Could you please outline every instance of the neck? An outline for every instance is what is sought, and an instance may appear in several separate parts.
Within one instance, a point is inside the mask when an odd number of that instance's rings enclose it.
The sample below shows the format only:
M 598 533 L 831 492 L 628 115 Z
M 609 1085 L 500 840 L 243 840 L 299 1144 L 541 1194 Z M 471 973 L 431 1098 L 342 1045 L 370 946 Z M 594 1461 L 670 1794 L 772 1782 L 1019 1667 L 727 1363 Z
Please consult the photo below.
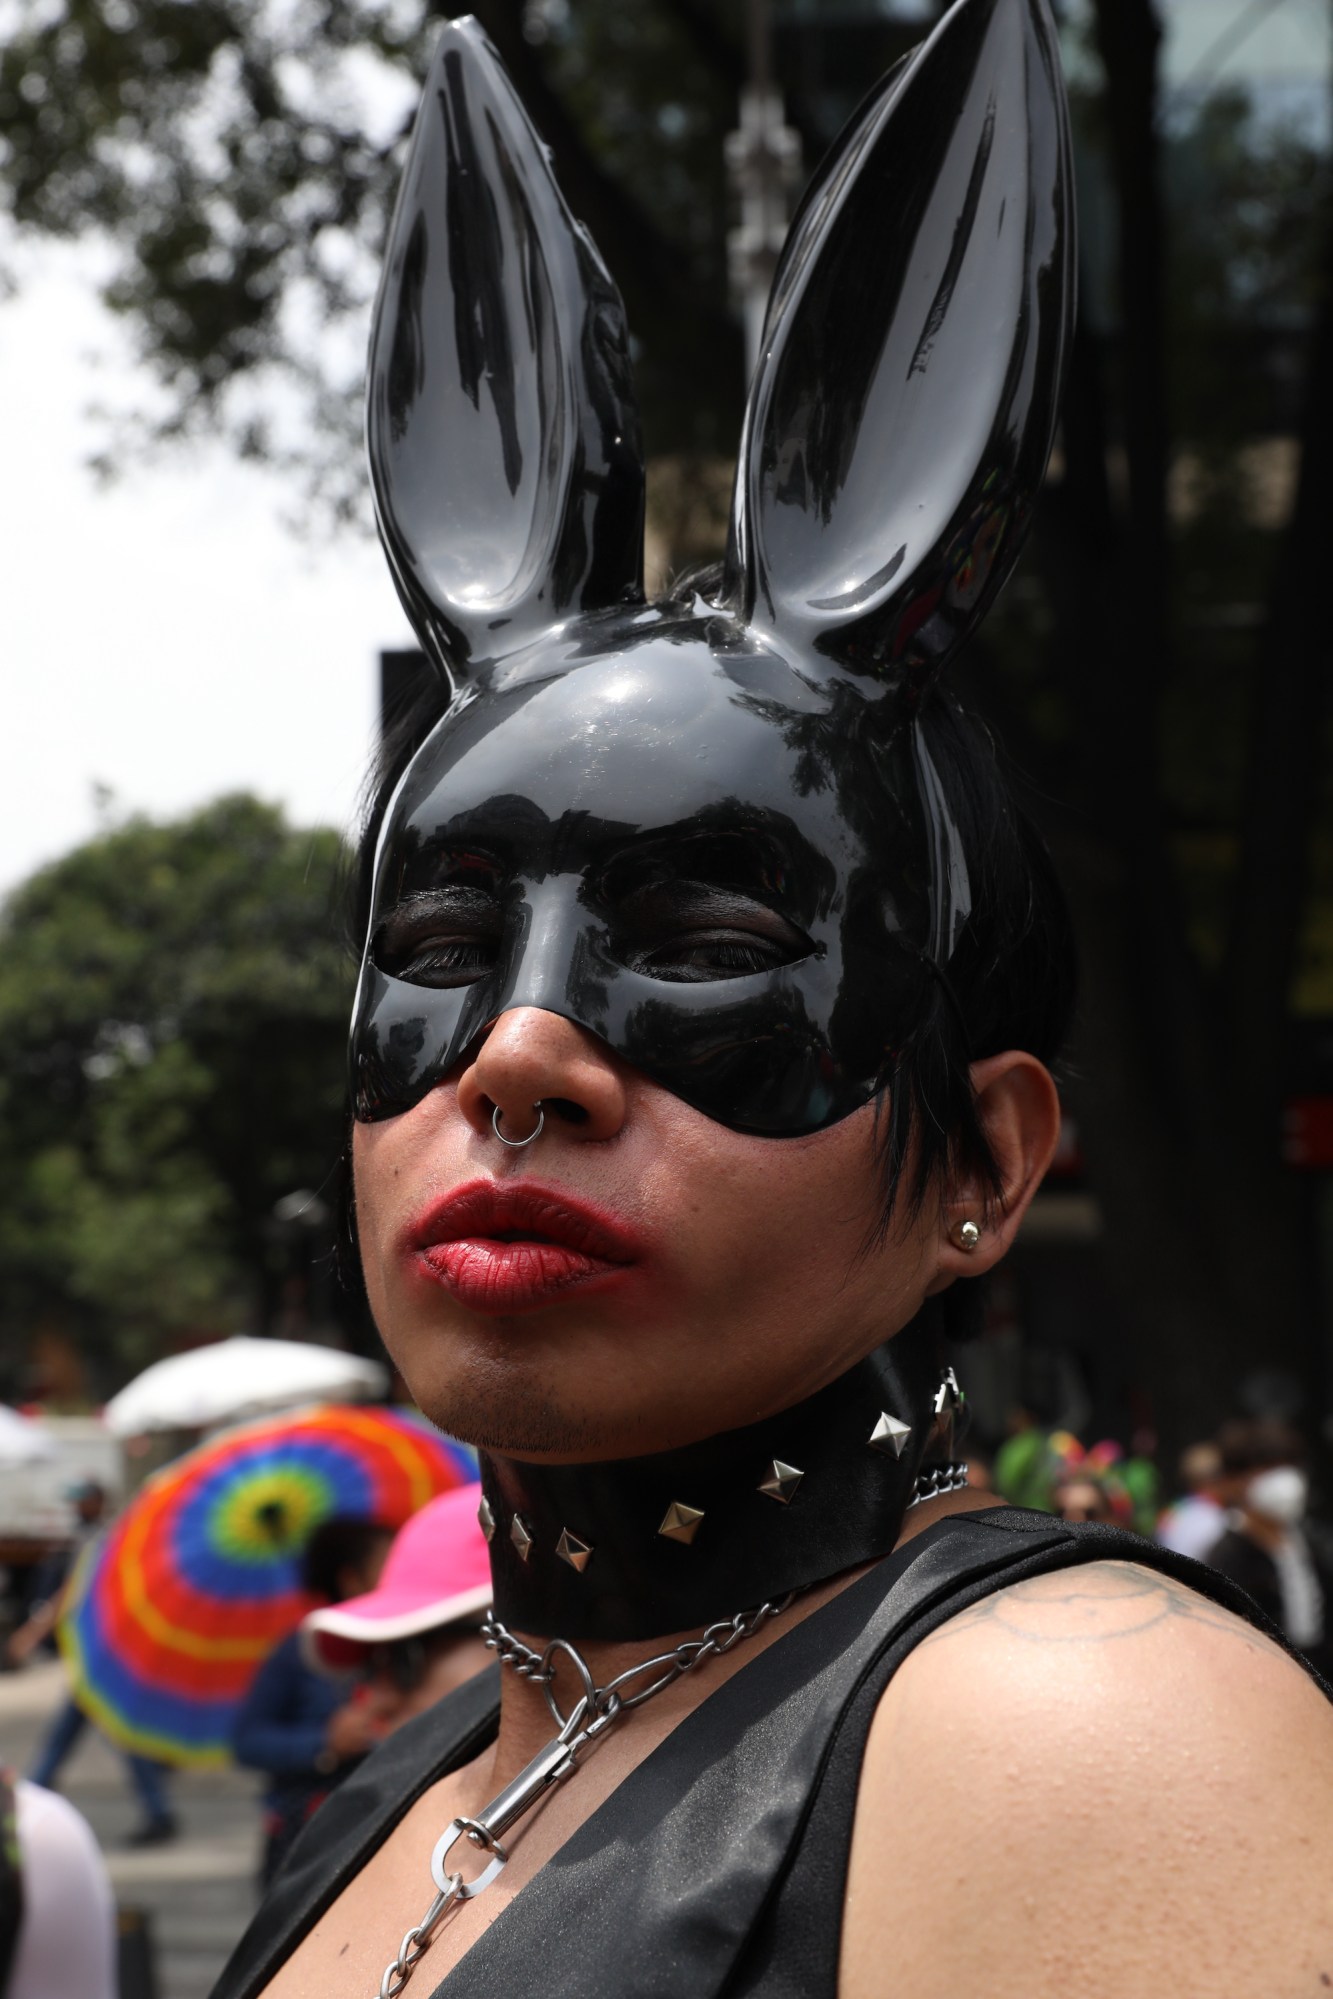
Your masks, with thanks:
M 676 1450 L 640 1458 L 574 1466 L 533 1464 L 486 1452 L 481 1464 L 497 1617 L 513 1631 L 535 1639 L 601 1640 L 615 1647 L 700 1628 L 833 1577 L 889 1551 L 895 1543 L 929 1449 L 941 1439 L 935 1404 L 942 1382 L 937 1312 L 928 1304 L 910 1326 L 808 1400 L 759 1423 Z
M 1243 1511 L 1245 1530 L 1255 1542 L 1267 1552 L 1274 1553 L 1288 1538 L 1289 1529 L 1246 1507 Z

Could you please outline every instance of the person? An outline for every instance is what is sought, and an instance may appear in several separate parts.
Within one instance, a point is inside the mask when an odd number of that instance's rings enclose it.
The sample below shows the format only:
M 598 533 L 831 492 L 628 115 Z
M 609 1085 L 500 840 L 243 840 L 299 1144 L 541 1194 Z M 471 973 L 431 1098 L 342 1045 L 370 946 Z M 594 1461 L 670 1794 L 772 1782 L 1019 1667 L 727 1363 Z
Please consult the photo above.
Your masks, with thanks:
M 469 1485 L 438 1496 L 407 1521 L 395 1538 L 377 1584 L 367 1592 L 307 1614 L 300 1629 L 306 1660 L 321 1674 L 359 1680 L 359 1706 L 369 1735 L 381 1740 L 455 1690 L 489 1663 L 489 1653 L 478 1627 L 491 1595 L 488 1549 L 478 1521 L 480 1486 Z
M 100 1481 L 88 1477 L 67 1488 L 63 1497 L 74 1510 L 73 1531 L 68 1539 L 45 1555 L 36 1566 L 28 1612 L 8 1638 L 5 1649 L 8 1665 L 22 1667 L 39 1650 L 55 1651 L 54 1634 L 63 1606 L 65 1587 L 82 1552 L 99 1534 L 107 1507 L 107 1491 Z
M 1221 1470 L 1218 1486 L 1228 1502 L 1221 1532 L 1201 1558 L 1243 1588 L 1268 1614 L 1294 1647 L 1325 1675 L 1333 1676 L 1333 1580 L 1303 1531 L 1309 1488 L 1304 1439 L 1288 1422 L 1277 1418 L 1237 1418 L 1223 1426 L 1217 1439 Z
M 1223 1475 L 1220 1451 L 1215 1441 L 1205 1439 L 1186 1448 L 1179 1461 L 1179 1482 L 1183 1495 L 1163 1512 L 1155 1529 L 1155 1538 L 1164 1546 L 1197 1559 L 1205 1559 L 1210 1548 L 1217 1542 L 1226 1527 L 1226 1511 L 1219 1495 Z
M 10 1999 L 114 1999 L 117 1990 L 115 1910 L 107 1870 L 90 1827 L 80 1813 L 63 1798 L 0 1769 L 0 1992 Z
M 11 1664 L 22 1665 L 55 1634 L 67 1605 L 75 1567 L 104 1529 L 107 1495 L 99 1482 L 89 1479 L 72 1488 L 68 1496 L 76 1507 L 76 1530 L 70 1547 L 44 1577 L 41 1594 L 24 1624 L 10 1636 L 8 1650 Z M 171 1804 L 167 1764 L 137 1752 L 118 1750 L 141 1812 L 140 1822 L 126 1836 L 125 1843 L 130 1849 L 157 1846 L 177 1839 L 180 1827 Z M 50 1721 L 26 1775 L 30 1783 L 46 1790 L 53 1789 L 63 1766 L 93 1722 L 71 1693 L 67 1693 Z
M 299 1629 L 281 1640 L 262 1664 L 239 1707 L 232 1726 L 232 1751 L 238 1763 L 264 1772 L 269 1780 L 263 1799 L 264 1846 L 260 1869 L 260 1887 L 268 1886 L 305 1823 L 372 1745 L 376 1733 L 362 1707 L 305 1662 Z M 376 1521 L 335 1514 L 316 1526 L 302 1554 L 302 1578 L 307 1592 L 329 1604 L 357 1596 L 373 1586 L 389 1550 L 393 1535 Z
M 868 100 L 800 205 L 778 268 L 742 436 L 727 558 L 651 604 L 640 587 L 642 475 L 621 303 L 481 30 L 465 19 L 443 27 L 403 175 L 371 341 L 368 436 L 380 526 L 396 584 L 443 681 L 388 753 L 365 829 L 365 949 L 352 1029 L 354 1227 L 376 1322 L 419 1406 L 479 1449 L 496 1665 L 399 1730 L 328 1800 L 225 1969 L 214 1998 L 539 1992 L 547 1999 L 913 1995 L 1240 1994 L 1308 1987 L 1333 1948 L 1324 1839 L 1333 1754 L 1330 1700 L 1235 1588 L 1144 1540 L 998 1506 L 967 1488 L 955 1433 L 961 1394 L 944 1340 L 974 1323 L 974 1283 L 1008 1248 L 1057 1141 L 1055 1060 L 1073 997 L 1067 912 L 986 734 L 962 715 L 940 672 L 981 619 L 1016 557 L 1052 439 L 1073 282 L 1068 139 L 1053 25 L 1044 0 L 959 0 Z
M 1134 1500 L 1120 1473 L 1124 1455 L 1117 1444 L 1107 1439 L 1086 1449 L 1072 1436 L 1059 1434 L 1051 1439 L 1054 1461 L 1051 1509 L 1063 1520 L 1083 1523 L 1092 1522 L 1132 1528 L 1135 1522 Z

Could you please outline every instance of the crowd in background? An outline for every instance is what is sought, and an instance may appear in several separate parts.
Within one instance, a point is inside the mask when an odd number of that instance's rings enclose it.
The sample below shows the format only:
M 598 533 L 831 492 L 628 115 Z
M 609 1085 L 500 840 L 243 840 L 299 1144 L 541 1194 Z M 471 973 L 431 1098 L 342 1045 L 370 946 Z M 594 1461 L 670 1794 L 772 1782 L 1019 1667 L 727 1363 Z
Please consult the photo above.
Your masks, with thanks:
M 318 1524 L 304 1548 L 304 1584 L 314 1608 L 262 1663 L 234 1717 L 230 1740 L 236 1763 L 260 1772 L 263 1843 L 259 1886 L 266 1887 L 313 1813 L 377 1743 L 481 1669 L 490 1657 L 477 1628 L 490 1596 L 489 1561 L 477 1517 L 479 1487 L 470 1483 L 429 1500 L 395 1535 L 374 1520 L 336 1515 Z M 26 1777 L 0 1766 L 0 1992 L 14 1999 L 113 1999 L 117 1984 L 114 1907 L 103 1861 L 86 1822 L 53 1791 L 60 1767 L 90 1720 L 69 1697 L 57 1709 Z M 51 1645 L 60 1623 L 71 1565 L 101 1516 L 103 1496 L 89 1488 L 76 1498 L 80 1526 L 67 1548 L 53 1551 L 36 1580 L 49 1593 L 26 1602 L 4 1645 L 5 1664 L 17 1670 Z M 167 1801 L 165 1765 L 150 1765 L 147 1789 L 140 1768 L 148 1759 L 127 1754 L 126 1769 L 148 1812 L 129 1843 L 154 1845 L 179 1831 Z M 76 1892 L 84 1916 L 75 1930 L 67 1921 L 69 1893 Z
M 1222 1425 L 1215 1437 L 1197 1441 L 1182 1454 L 1177 1470 L 1177 1496 L 1163 1506 L 1159 1469 L 1149 1457 L 1129 1454 L 1109 1439 L 1085 1447 L 1072 1433 L 1025 1424 L 1001 1445 L 990 1465 L 974 1457 L 971 1479 L 1009 1501 L 1081 1522 L 1101 1522 L 1132 1529 L 1183 1555 L 1203 1562 L 1242 1587 L 1296 1649 L 1328 1677 L 1333 1674 L 1333 1523 L 1312 1510 L 1308 1447 L 1299 1429 L 1284 1419 L 1269 1417 L 1238 1417 Z

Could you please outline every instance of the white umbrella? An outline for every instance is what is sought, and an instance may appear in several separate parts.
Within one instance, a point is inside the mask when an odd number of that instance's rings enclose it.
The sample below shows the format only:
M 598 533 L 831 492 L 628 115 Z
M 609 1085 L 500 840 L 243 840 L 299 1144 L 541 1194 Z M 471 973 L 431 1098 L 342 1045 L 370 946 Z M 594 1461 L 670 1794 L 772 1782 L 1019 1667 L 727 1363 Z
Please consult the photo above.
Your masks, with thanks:
M 0 1405 L 0 1466 L 8 1467 L 48 1460 L 55 1456 L 56 1446 L 48 1432 L 6 1405 Z
M 104 1421 L 115 1436 L 126 1437 L 164 1430 L 203 1428 L 254 1414 L 292 1408 L 311 1401 L 368 1399 L 382 1393 L 387 1385 L 387 1371 L 377 1363 L 335 1349 L 299 1342 L 239 1336 L 162 1360 L 142 1372 L 105 1406 Z

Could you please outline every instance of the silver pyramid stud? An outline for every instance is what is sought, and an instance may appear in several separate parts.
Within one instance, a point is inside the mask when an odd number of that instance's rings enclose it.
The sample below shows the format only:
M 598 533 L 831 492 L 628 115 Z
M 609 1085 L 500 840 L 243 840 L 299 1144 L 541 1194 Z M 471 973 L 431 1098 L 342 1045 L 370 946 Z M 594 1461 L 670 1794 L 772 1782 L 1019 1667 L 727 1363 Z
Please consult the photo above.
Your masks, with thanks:
M 658 1531 L 659 1536 L 688 1545 L 692 1543 L 705 1512 L 674 1500 L 667 1508 Z
M 771 1463 L 770 1470 L 760 1481 L 757 1488 L 759 1492 L 785 1505 L 791 1501 L 804 1475 L 803 1471 L 775 1458 Z
M 899 1458 L 902 1454 L 911 1433 L 911 1425 L 903 1422 L 888 1412 L 882 1412 L 869 1438 L 869 1445 L 884 1453 Z
M 586 1570 L 594 1551 L 592 1547 L 570 1533 L 567 1528 L 562 1528 L 556 1550 L 557 1556 L 580 1574 Z
M 525 1562 L 528 1560 L 533 1542 L 532 1534 L 522 1517 L 516 1514 L 513 1519 L 510 1529 L 510 1538 L 521 1560 Z
M 493 1540 L 496 1529 L 496 1522 L 494 1514 L 487 1499 L 483 1496 L 480 1501 L 477 1512 L 477 1519 L 484 1537 L 488 1544 Z
M 955 1409 L 961 1405 L 965 1398 L 953 1367 L 949 1365 L 944 1371 L 934 1401 L 934 1411 L 937 1416 L 943 1413 L 946 1408 Z

